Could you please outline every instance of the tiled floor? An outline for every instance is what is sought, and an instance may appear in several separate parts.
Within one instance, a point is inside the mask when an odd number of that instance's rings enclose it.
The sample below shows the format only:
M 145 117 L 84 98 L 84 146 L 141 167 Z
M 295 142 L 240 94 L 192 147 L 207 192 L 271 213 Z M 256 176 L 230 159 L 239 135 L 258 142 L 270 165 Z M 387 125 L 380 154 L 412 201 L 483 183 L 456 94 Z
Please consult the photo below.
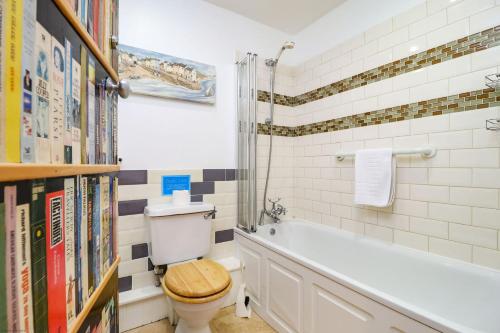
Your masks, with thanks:
M 235 310 L 234 306 L 223 308 L 210 323 L 212 333 L 273 333 L 277 332 L 273 329 L 256 314 L 253 311 L 250 319 L 244 318 L 239 318 L 234 315 Z M 126 332 L 127 333 L 174 333 L 174 327 L 170 325 L 169 320 L 165 319 L 160 321 L 143 326 Z

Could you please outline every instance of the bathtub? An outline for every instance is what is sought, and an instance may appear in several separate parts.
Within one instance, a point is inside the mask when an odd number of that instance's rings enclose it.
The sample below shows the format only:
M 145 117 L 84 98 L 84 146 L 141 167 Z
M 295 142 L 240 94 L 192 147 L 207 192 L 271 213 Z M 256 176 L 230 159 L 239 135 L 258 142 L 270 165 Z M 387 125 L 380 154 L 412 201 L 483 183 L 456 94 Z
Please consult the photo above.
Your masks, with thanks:
M 261 226 L 256 233 L 250 234 L 235 228 L 235 239 L 237 243 L 237 253 L 243 265 L 243 277 L 254 310 L 276 329 L 281 332 L 328 333 L 372 332 L 415 333 L 440 332 L 500 332 L 500 272 L 460 261 L 375 240 L 333 228 L 300 220 L 290 220 L 278 224 Z

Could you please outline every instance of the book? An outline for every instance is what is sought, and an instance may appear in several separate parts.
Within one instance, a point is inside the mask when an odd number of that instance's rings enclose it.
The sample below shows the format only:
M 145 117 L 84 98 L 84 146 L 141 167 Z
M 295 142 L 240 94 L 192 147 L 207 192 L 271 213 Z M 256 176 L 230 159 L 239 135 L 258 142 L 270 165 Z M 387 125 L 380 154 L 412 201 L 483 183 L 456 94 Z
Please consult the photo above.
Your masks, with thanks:
M 100 176 L 100 233 L 101 237 L 100 254 L 100 276 L 101 280 L 106 273 L 110 266 L 109 259 L 109 246 L 110 236 L 109 234 L 110 230 L 109 226 L 110 218 L 110 183 L 109 176 Z
M 74 279 L 75 283 L 74 293 L 75 313 L 75 318 L 80 311 L 81 307 L 82 292 L 81 275 L 81 232 L 82 202 L 81 204 L 81 175 L 76 176 L 75 197 L 74 227 L 74 259 L 75 275 Z
M 65 61 L 64 48 L 60 42 L 54 37 L 52 37 L 51 60 L 52 64 L 51 77 L 51 90 L 50 95 L 51 99 L 50 104 L 50 127 L 51 155 L 51 162 L 54 164 L 59 164 L 64 163 L 64 99 L 65 99 L 64 92 Z
M 118 205 L 118 194 L 119 178 L 115 176 L 113 182 L 113 202 L 112 225 L 112 229 L 111 234 L 113 238 L 112 239 L 112 259 L 111 257 L 112 262 L 114 262 L 116 255 L 118 251 L 118 238 L 116 234 L 114 233 L 117 233 L 117 228 L 116 224 L 118 220 L 119 216 Z
M 87 282 L 88 286 L 88 292 L 87 294 L 89 298 L 95 289 L 94 280 L 94 220 L 94 204 L 96 180 L 97 179 L 93 176 L 88 177 L 87 190 L 87 219 L 88 217 L 87 226 L 87 250 L 88 256 L 87 260 L 88 274 Z
M 80 276 L 81 280 L 81 297 L 80 295 L 81 303 L 81 309 L 87 303 L 88 299 L 88 262 L 87 258 L 88 254 L 88 235 L 87 237 L 88 229 L 88 177 L 81 177 L 80 183 L 81 189 L 81 216 L 82 214 L 80 230 L 81 229 L 80 237 L 81 237 L 80 243 L 81 245 L 80 259 L 81 261 L 81 272 Z
M 5 136 L 6 109 L 4 104 L 5 100 L 4 91 L 4 66 L 5 60 L 4 58 L 6 54 L 5 45 L 5 39 L 6 3 L 5 1 L 0 1 L 0 162 L 4 162 L 6 158 L 5 156 L 6 150 L 6 134 Z
M 93 243 L 93 261 L 92 265 L 93 271 L 93 275 L 94 291 L 100 283 L 101 271 L 101 219 L 100 196 L 100 183 L 99 185 L 100 178 L 96 176 L 94 186 L 93 215 L 94 215 L 92 223 Z
M 65 255 L 65 274 L 66 306 L 66 311 L 67 325 L 70 326 L 76 317 L 75 306 L 75 225 L 75 179 L 72 177 L 64 179 L 64 211 Z
M 81 69 L 80 64 L 74 59 L 72 59 L 72 119 L 73 117 L 72 126 L 72 164 L 81 164 L 81 127 L 80 104 L 80 96 L 81 92 L 80 88 L 81 72 L 80 74 Z
M 111 16 L 112 24 L 112 33 L 111 31 L 112 36 L 119 36 L 118 25 L 118 21 L 119 1 L 117 0 L 111 0 L 112 2 L 112 6 L 111 10 L 112 10 Z M 112 57 L 111 62 L 112 67 L 117 71 L 118 71 L 119 52 L 117 48 L 113 48 L 111 56 Z
M 80 118 L 81 139 L 80 141 L 81 145 L 80 152 L 81 150 L 81 155 L 80 159 L 82 164 L 88 164 L 87 144 L 88 140 L 87 127 L 87 117 L 88 113 L 87 106 L 87 52 L 86 48 L 82 44 L 81 49 L 81 70 L 80 85 L 81 89 L 80 94 Z
M 111 136 L 112 146 L 112 153 L 111 164 L 118 164 L 118 96 L 115 94 L 113 94 L 112 99 L 112 132 Z
M 33 126 L 36 112 L 33 108 L 33 84 L 32 79 L 34 75 L 34 54 L 36 31 L 36 0 L 23 0 L 23 31 L 22 60 L 21 58 L 22 67 L 20 75 L 22 75 L 21 86 L 22 97 L 20 105 L 21 111 L 21 161 L 24 163 L 31 163 L 35 161 L 35 142 Z
M 51 48 L 51 37 L 43 26 L 37 22 L 36 27 L 35 60 L 36 71 L 35 72 L 35 108 L 36 112 L 35 125 L 35 155 L 37 163 L 50 163 L 50 149 L 49 128 L 50 106 L 50 97 L 49 74 L 51 70 L 50 60 Z
M 87 30 L 90 36 L 93 38 L 94 34 L 93 33 L 94 23 L 93 19 L 94 11 L 94 1 L 92 0 L 88 0 L 87 16 L 87 20 L 86 24 Z
M 93 7 L 94 11 L 93 16 L 93 22 L 94 26 L 93 27 L 93 37 L 94 41 L 98 44 L 99 47 L 99 37 L 98 39 L 99 33 L 99 20 L 100 2 L 101 0 L 93 0 Z
M 0 332 L 7 332 L 7 296 L 6 289 L 7 285 L 6 274 L 6 251 L 7 247 L 6 240 L 5 215 L 4 190 L 3 185 L 0 184 Z
M 67 329 L 66 306 L 65 243 L 65 228 L 64 224 L 65 220 L 64 211 L 65 204 L 64 199 L 65 192 L 64 179 L 60 178 L 48 179 L 46 185 L 46 251 L 47 271 L 47 292 L 48 314 L 48 332 L 66 333 Z
M 31 185 L 30 226 L 31 252 L 32 295 L 33 303 L 34 333 L 48 333 L 47 320 L 47 306 L 47 285 L 45 235 L 45 197 L 46 187 L 44 179 L 33 180 Z
M 5 29 L 5 45 L 3 50 L 5 50 L 4 65 L 4 80 L 5 84 L 3 91 L 5 112 L 4 143 L 3 143 L 5 151 L 3 161 L 8 162 L 17 163 L 21 161 L 20 152 L 20 133 L 20 128 L 21 110 L 20 106 L 21 100 L 21 74 L 22 34 L 22 20 L 23 10 L 22 1 L 18 0 L 5 0 L 5 16 L 6 20 Z
M 65 39 L 65 64 L 64 89 L 64 141 L 64 161 L 67 165 L 72 163 L 72 129 L 73 125 L 72 94 L 72 50 L 70 41 L 67 39 Z
M 88 128 L 87 132 L 88 140 L 87 148 L 88 152 L 88 164 L 96 164 L 96 158 L 95 149 L 96 151 L 95 137 L 96 133 L 95 128 L 95 104 L 96 106 L 95 93 L 96 84 L 95 77 L 95 62 L 93 58 L 89 55 L 88 64 L 88 92 L 87 96 L 88 112 L 88 117 L 87 122 Z
M 30 231 L 29 233 L 30 219 L 30 211 L 31 189 L 29 180 L 17 183 L 16 195 L 17 197 L 16 216 L 16 229 L 15 234 L 17 257 L 16 255 L 17 278 L 17 289 L 19 312 L 19 330 L 23 332 L 30 333 L 33 331 L 32 293 L 31 266 Z
M 16 223 L 17 213 L 16 206 L 17 188 L 15 184 L 10 186 L 5 186 L 4 191 L 5 213 L 6 249 L 6 282 L 8 280 L 6 293 L 7 297 L 7 331 L 11 331 L 16 332 L 20 330 L 19 315 L 19 310 L 17 288 L 16 253 Z

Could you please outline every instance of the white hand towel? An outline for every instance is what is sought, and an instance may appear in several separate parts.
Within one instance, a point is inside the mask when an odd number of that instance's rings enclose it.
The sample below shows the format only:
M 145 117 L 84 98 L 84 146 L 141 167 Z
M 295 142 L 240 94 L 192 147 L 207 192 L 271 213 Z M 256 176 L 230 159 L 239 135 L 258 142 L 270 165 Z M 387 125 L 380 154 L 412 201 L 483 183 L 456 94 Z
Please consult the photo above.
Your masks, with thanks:
M 388 148 L 376 149 L 360 150 L 356 152 L 355 159 L 355 193 L 354 200 L 355 204 L 364 205 L 368 205 L 378 207 L 388 207 L 393 203 L 395 190 L 396 177 L 396 161 L 392 153 L 392 149 Z

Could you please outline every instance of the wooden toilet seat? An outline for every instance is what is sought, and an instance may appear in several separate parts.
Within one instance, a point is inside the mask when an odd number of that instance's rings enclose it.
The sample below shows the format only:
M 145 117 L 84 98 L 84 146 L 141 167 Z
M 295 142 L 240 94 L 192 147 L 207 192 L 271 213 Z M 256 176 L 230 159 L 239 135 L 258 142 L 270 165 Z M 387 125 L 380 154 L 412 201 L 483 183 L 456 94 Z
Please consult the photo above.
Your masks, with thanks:
M 162 280 L 162 286 L 166 294 L 174 300 L 179 302 L 191 304 L 202 304 L 214 301 L 224 296 L 230 291 L 232 284 L 231 277 L 224 267 L 216 262 L 209 259 L 203 259 L 174 266 L 168 269 Z

